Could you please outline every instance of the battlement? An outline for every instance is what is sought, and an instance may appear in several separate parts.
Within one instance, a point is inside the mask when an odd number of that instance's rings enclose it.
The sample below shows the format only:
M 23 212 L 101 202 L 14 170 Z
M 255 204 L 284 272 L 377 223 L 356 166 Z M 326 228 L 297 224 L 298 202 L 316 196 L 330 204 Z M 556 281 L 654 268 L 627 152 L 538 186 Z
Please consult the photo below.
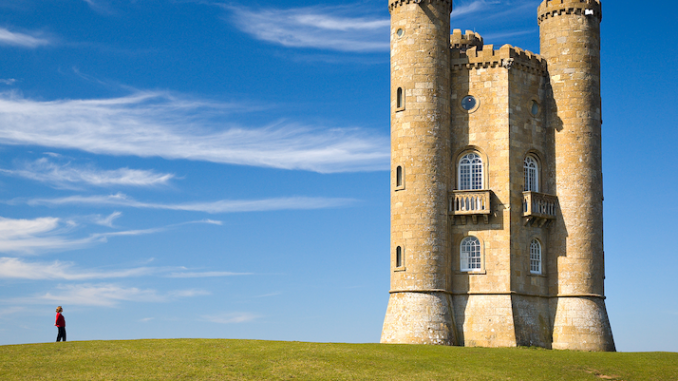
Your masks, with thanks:
M 602 6 L 600 0 L 544 0 L 538 9 L 538 24 L 551 17 L 559 16 L 564 14 L 568 15 L 572 14 L 579 15 L 583 15 L 597 17 L 599 21 L 602 21 Z
M 430 3 L 436 1 L 440 1 L 449 4 L 449 9 L 451 13 L 452 7 L 452 0 L 389 0 L 389 12 L 392 12 L 395 8 L 404 4 L 414 3 L 415 4 L 419 4 L 424 1 L 424 2 L 428 2 Z
M 462 31 L 459 29 L 454 29 L 450 37 L 451 49 L 458 49 L 462 51 L 465 51 L 472 47 L 476 47 L 478 50 L 482 50 L 484 45 L 484 41 L 481 35 L 469 30 L 462 34 Z
M 451 53 L 451 64 L 452 70 L 469 69 L 476 69 L 499 66 L 508 69 L 516 69 L 540 75 L 545 75 L 547 67 L 547 61 L 539 55 L 507 44 L 503 46 L 498 50 L 494 50 L 493 45 L 487 45 L 482 50 L 478 50 L 475 46 L 471 47 L 464 52 L 460 50 L 453 49 Z

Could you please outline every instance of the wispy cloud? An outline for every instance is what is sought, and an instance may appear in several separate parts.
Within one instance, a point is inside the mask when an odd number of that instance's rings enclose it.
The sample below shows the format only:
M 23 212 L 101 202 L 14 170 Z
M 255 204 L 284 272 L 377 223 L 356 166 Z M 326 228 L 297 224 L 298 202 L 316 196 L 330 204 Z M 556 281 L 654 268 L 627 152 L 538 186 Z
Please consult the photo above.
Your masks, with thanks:
M 254 314 L 246 312 L 233 312 L 229 313 L 223 313 L 211 315 L 203 315 L 202 318 L 207 321 L 215 323 L 224 324 L 243 323 L 251 321 L 261 317 L 261 316 Z
M 498 1 L 475 0 L 468 2 L 455 2 L 451 16 L 452 19 L 458 18 L 485 11 L 493 5 L 499 4 L 502 2 Z
M 165 293 L 159 293 L 153 289 L 141 289 L 134 287 L 124 287 L 113 284 L 78 284 L 76 285 L 58 285 L 51 291 L 29 297 L 17 298 L 4 301 L 13 303 L 26 304 L 56 304 L 71 305 L 113 307 L 122 302 L 155 302 L 155 303 L 172 301 L 177 298 L 204 295 L 206 293 L 198 290 L 178 290 Z
M 9 31 L 8 29 L 0 27 L 0 45 L 4 45 L 17 46 L 27 48 L 35 48 L 44 45 L 50 44 L 49 39 L 41 38 L 27 34 L 16 32 Z
M 171 278 L 197 278 L 253 275 L 253 273 L 242 273 L 223 271 L 197 271 L 184 267 L 153 267 L 145 266 L 122 269 L 107 270 L 93 269 L 83 269 L 70 262 L 55 261 L 45 262 L 27 261 L 19 258 L 5 257 L 0 257 L 0 279 L 50 280 L 61 280 L 74 281 L 128 278 L 146 276 L 161 276 Z M 205 290 L 191 291 L 192 292 L 205 294 Z M 181 291 L 183 296 L 190 291 Z
M 63 236 L 75 225 L 72 221 L 63 221 L 59 218 L 47 217 L 32 219 L 12 219 L 0 217 L 0 252 L 13 252 L 34 253 L 38 251 L 72 249 L 84 246 L 92 242 L 92 238 L 68 239 Z
M 171 278 L 197 278 L 220 277 L 234 276 L 247 275 L 252 275 L 252 273 L 238 273 L 234 272 L 218 271 L 195 272 L 188 271 L 190 272 L 176 272 L 166 275 Z
M 113 221 L 118 218 L 122 215 L 122 213 L 117 211 L 105 217 L 103 217 L 99 215 L 94 216 L 94 223 L 100 225 L 109 227 L 113 227 Z
M 16 81 L 16 79 L 11 78 L 9 79 L 0 79 L 0 83 L 7 85 L 13 85 Z
M 122 155 L 197 160 L 230 164 L 307 170 L 325 173 L 387 169 L 389 160 L 389 141 L 387 135 L 376 135 L 360 129 L 326 129 L 312 128 L 290 122 L 282 122 L 261 128 L 235 126 L 225 120 L 227 113 L 250 111 L 257 108 L 237 103 L 218 103 L 185 98 L 162 92 L 139 92 L 125 97 L 95 100 L 36 101 L 6 92 L 0 94 L 0 139 L 4 144 L 29 145 L 81 150 L 98 154 Z
M 73 263 L 56 261 L 50 263 L 40 262 L 27 262 L 18 258 L 0 257 L 0 278 L 9 279 L 52 280 L 79 280 L 100 279 L 123 278 L 134 277 L 148 275 L 158 272 L 158 268 L 146 267 L 142 267 L 120 270 L 97 271 L 82 269 L 78 269 Z
M 74 166 L 69 163 L 61 164 L 46 158 L 42 158 L 33 162 L 21 164 L 17 169 L 0 169 L 1 174 L 17 176 L 41 182 L 53 184 L 58 187 L 68 188 L 78 184 L 84 184 L 102 187 L 115 186 L 134 186 L 141 187 L 165 185 L 175 176 L 172 174 L 160 173 L 150 170 L 143 170 L 124 168 L 112 170 L 102 170 L 90 167 L 80 167 Z
M 489 34 L 482 36 L 485 38 L 483 39 L 492 40 L 504 40 L 512 37 L 519 36 L 523 36 L 529 34 L 535 33 L 535 30 L 519 30 L 517 31 L 510 31 L 494 33 Z
M 91 234 L 85 237 L 73 238 L 70 233 L 77 225 L 74 221 L 50 217 L 44 217 L 33 219 L 13 219 L 0 217 L 0 253 L 16 253 L 33 254 L 41 252 L 81 248 L 96 242 L 107 242 L 108 238 L 119 236 L 132 236 L 156 233 L 165 230 L 170 227 L 131 230 Z
M 25 201 L 30 205 L 83 205 L 106 206 L 120 206 L 137 208 L 203 212 L 210 213 L 222 213 L 268 211 L 285 210 L 302 210 L 319 209 L 340 207 L 352 204 L 356 200 L 341 198 L 307 197 L 299 197 L 277 198 L 254 200 L 222 200 L 210 202 L 180 203 L 173 204 L 153 203 L 138 201 L 121 193 L 112 195 L 98 196 L 73 196 L 49 199 L 33 199 Z M 211 219 L 205 223 L 215 223 Z M 22 200 L 14 200 L 13 204 Z
M 230 20 L 241 30 L 257 39 L 288 47 L 309 48 L 354 52 L 385 52 L 389 50 L 389 19 L 355 15 L 355 9 L 363 9 L 359 7 L 333 6 L 323 6 L 283 9 L 261 8 L 257 9 L 240 6 L 229 5 L 224 7 L 231 12 Z

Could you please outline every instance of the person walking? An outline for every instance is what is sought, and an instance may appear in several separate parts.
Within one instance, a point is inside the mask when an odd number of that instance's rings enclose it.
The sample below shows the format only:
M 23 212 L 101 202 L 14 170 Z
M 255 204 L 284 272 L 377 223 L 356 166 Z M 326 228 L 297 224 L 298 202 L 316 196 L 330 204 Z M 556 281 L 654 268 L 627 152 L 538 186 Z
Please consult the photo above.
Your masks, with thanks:
M 65 330 L 66 325 L 65 320 L 63 314 L 62 316 L 63 309 L 60 305 L 56 309 L 56 316 L 55 325 L 58 329 L 58 334 L 56 340 L 57 343 L 63 339 L 64 342 L 66 342 L 66 328 Z

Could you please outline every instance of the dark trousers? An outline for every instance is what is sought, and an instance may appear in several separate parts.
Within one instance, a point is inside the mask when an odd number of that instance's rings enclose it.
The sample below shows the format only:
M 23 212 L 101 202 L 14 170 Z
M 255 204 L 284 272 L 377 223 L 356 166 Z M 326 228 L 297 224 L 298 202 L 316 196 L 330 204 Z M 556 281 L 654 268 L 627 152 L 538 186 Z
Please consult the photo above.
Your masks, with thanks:
M 58 329 L 58 336 L 57 334 L 56 342 L 58 342 L 62 340 L 62 338 L 65 343 L 66 341 L 66 332 L 65 327 L 57 327 Z

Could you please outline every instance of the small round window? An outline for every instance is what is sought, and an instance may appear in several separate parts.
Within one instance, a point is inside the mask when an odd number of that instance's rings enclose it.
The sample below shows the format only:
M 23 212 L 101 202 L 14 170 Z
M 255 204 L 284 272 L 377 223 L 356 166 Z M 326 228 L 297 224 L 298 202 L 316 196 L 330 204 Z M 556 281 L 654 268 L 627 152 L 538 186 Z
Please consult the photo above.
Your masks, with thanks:
M 540 107 L 539 105 L 536 101 L 532 100 L 530 103 L 530 111 L 533 116 L 537 116 L 538 115 L 540 111 Z
M 398 37 L 402 37 L 404 33 L 403 29 L 398 29 L 396 32 L 396 33 Z
M 475 97 L 468 95 L 470 96 L 466 96 L 462 99 L 461 104 L 462 108 L 467 111 L 471 111 L 475 109 L 478 103 Z

